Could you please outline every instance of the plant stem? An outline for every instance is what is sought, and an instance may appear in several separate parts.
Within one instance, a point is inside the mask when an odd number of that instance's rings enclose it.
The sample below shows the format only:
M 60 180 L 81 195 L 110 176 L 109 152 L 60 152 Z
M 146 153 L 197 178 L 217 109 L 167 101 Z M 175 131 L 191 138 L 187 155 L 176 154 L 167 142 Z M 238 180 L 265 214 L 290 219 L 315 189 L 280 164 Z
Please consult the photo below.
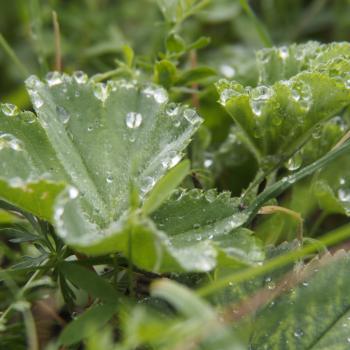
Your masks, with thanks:
M 60 71 L 62 70 L 62 61 L 61 48 L 60 29 L 57 13 L 54 10 L 52 13 L 52 18 L 54 30 L 55 46 L 55 70 Z

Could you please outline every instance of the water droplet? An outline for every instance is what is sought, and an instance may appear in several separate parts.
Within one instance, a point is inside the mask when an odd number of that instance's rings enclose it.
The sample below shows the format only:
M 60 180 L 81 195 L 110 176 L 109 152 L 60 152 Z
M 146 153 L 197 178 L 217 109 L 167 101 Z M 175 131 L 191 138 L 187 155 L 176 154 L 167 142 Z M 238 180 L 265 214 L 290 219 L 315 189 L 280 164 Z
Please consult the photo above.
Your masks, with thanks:
M 88 126 L 87 130 L 89 131 L 87 132 L 90 132 L 94 129 L 92 125 Z
M 322 124 L 317 124 L 314 128 L 313 133 L 312 131 L 312 136 L 314 139 L 318 139 L 322 136 L 323 126 Z
M 196 223 L 193 225 L 193 229 L 197 230 L 198 229 L 200 228 L 200 224 Z M 198 237 L 200 238 L 196 240 L 201 240 L 201 236 Z
M 70 115 L 65 108 L 60 106 L 56 106 L 56 112 L 60 121 L 64 124 L 68 123 L 69 119 L 70 119 Z
M 205 159 L 204 160 L 204 167 L 206 168 L 210 168 L 213 164 L 214 161 L 212 155 L 207 154 Z
M 38 109 L 42 107 L 44 103 L 43 99 L 40 96 L 37 92 L 33 91 L 32 90 L 31 95 L 32 101 L 35 108 Z
M 342 188 L 341 187 L 338 191 L 338 197 L 341 202 L 349 203 L 350 201 L 350 189 Z
M 298 169 L 301 167 L 303 160 L 303 158 L 300 152 L 297 152 L 296 154 L 287 161 L 286 165 L 285 165 L 288 170 L 293 171 Z
M 309 283 L 305 281 L 301 283 L 303 284 L 302 285 L 305 287 L 306 287 L 310 284 Z
M 350 343 L 350 337 L 348 337 L 347 340 L 348 343 Z
M 9 148 L 16 151 L 21 151 L 23 147 L 22 142 L 12 135 L 7 133 L 2 133 L 4 134 L 0 134 L 0 150 L 4 148 Z
M 73 73 L 73 77 L 78 84 L 83 84 L 87 83 L 88 79 L 87 73 L 86 75 L 83 71 L 77 71 Z
M 1 111 L 7 116 L 17 116 L 19 113 L 20 112 L 18 108 L 14 105 L 9 103 L 6 103 L 1 105 Z
M 102 83 L 96 83 L 93 88 L 93 92 L 96 98 L 103 102 L 105 102 L 108 97 L 109 94 L 108 87 L 106 84 Z
M 273 96 L 274 92 L 272 88 L 264 85 L 261 85 L 251 90 L 251 98 L 255 100 L 267 100 L 271 98 Z
M 301 338 L 304 334 L 303 330 L 299 328 L 297 328 L 294 333 L 294 336 L 297 338 Z
M 30 75 L 25 81 L 25 83 L 28 89 L 36 89 L 42 86 L 42 82 L 34 75 Z
M 189 123 L 193 125 L 201 123 L 201 119 L 195 110 L 191 109 L 187 108 L 189 109 L 185 109 L 185 111 L 183 113 L 184 117 Z
M 79 193 L 78 189 L 75 189 L 77 188 L 71 186 L 68 191 L 68 194 L 70 199 L 74 199 L 78 197 Z
M 205 196 L 206 200 L 210 203 L 214 202 L 217 196 L 216 197 L 216 193 L 215 190 L 208 190 L 205 194 Z
M 173 117 L 177 115 L 178 115 L 179 111 L 179 108 L 177 104 L 175 103 L 169 103 L 167 106 L 165 111 L 168 116 Z
M 176 151 L 170 151 L 165 159 L 161 162 L 162 166 L 162 167 L 166 169 L 171 168 L 178 164 L 182 157 L 180 153 L 179 155 Z
M 234 77 L 236 72 L 235 68 L 229 65 L 225 64 L 224 64 L 220 66 L 220 70 L 221 74 L 225 76 L 227 78 L 232 78 Z
M 113 175 L 109 173 L 108 175 L 107 173 L 106 182 L 110 184 L 113 183 L 114 177 L 113 179 Z
M 282 60 L 286 60 L 289 56 L 288 48 L 285 46 L 283 46 L 279 48 L 279 56 L 280 56 Z
M 128 112 L 125 119 L 127 127 L 133 129 L 140 127 L 140 126 L 142 122 L 142 116 L 140 113 L 134 112 Z
M 237 96 L 237 92 L 232 89 L 228 88 L 223 90 L 220 95 L 220 105 L 221 103 L 224 107 L 225 106 L 227 102 L 231 97 L 236 96 Z
M 164 89 L 160 87 L 147 86 L 143 91 L 144 94 L 148 97 L 153 97 L 157 103 L 162 104 L 166 103 L 168 100 L 168 95 L 165 89 Z
M 47 73 L 46 78 L 46 80 L 48 84 L 50 87 L 53 86 L 61 84 L 62 82 L 61 74 L 59 72 L 55 71 L 56 72 L 51 72 Z
M 263 101 L 257 101 L 253 100 L 249 102 L 251 103 L 250 104 L 253 112 L 257 117 L 261 116 L 264 103 Z
M 147 193 L 151 190 L 155 183 L 155 181 L 152 177 L 148 176 L 142 180 L 142 181 L 140 189 L 143 193 Z

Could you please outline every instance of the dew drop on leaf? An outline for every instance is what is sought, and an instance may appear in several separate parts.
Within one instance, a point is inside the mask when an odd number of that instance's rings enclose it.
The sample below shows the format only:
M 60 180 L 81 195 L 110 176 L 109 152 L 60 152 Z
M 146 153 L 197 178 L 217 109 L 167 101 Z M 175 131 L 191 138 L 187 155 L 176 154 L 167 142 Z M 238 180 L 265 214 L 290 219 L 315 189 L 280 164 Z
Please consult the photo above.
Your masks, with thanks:
M 60 121 L 64 124 L 68 123 L 69 119 L 70 119 L 70 115 L 65 108 L 60 106 L 56 106 L 56 112 Z
M 168 95 L 166 91 L 162 88 L 158 87 L 147 86 L 143 91 L 144 94 L 148 97 L 153 97 L 157 103 L 162 104 L 167 102 L 168 100 Z
M 294 335 L 296 338 L 301 338 L 304 334 L 303 330 L 299 328 L 295 330 Z
M 93 92 L 96 98 L 103 102 L 105 102 L 108 97 L 108 88 L 106 84 L 102 83 L 96 83 L 93 88 Z
M 300 168 L 302 164 L 303 160 L 302 156 L 300 152 L 297 152 L 296 154 L 287 161 L 285 165 L 288 170 L 293 171 L 294 171 Z
M 55 71 L 53 72 L 51 72 L 47 73 L 46 78 L 46 80 L 48 84 L 50 87 L 53 86 L 61 84 L 62 82 L 61 74 L 59 72 Z
M 282 60 L 286 60 L 289 56 L 288 48 L 285 46 L 283 46 L 279 48 L 279 56 L 280 56 Z
M 16 151 L 21 151 L 22 149 L 22 142 L 12 135 L 7 133 L 2 133 L 4 134 L 0 134 L 0 150 L 4 148 L 9 148 Z
M 199 124 L 201 121 L 201 119 L 195 110 L 191 109 L 187 108 L 189 109 L 185 109 L 184 113 L 184 117 L 187 121 L 193 125 Z
M 107 174 L 106 181 L 106 182 L 110 184 L 113 183 L 113 175 L 111 174 Z
M 87 73 L 86 75 L 83 71 L 77 71 L 73 73 L 73 77 L 75 81 L 79 84 L 83 84 L 87 83 L 88 79 Z
M 15 105 L 8 103 L 6 103 L 1 105 L 1 111 L 7 116 L 15 116 L 19 114 L 19 109 Z
M 133 129 L 139 128 L 142 123 L 142 116 L 140 113 L 134 112 L 128 112 L 125 119 L 126 125 L 128 128 Z
M 155 180 L 152 177 L 148 176 L 144 178 L 141 184 L 141 186 L 140 190 L 144 193 L 146 193 L 150 191 L 154 185 L 155 184 Z
M 172 117 L 177 115 L 179 111 L 179 108 L 176 103 L 169 103 L 167 106 L 165 111 L 168 116 Z
M 323 125 L 321 124 L 317 124 L 314 129 L 312 135 L 313 138 L 315 139 L 319 139 L 321 137 L 323 129 Z

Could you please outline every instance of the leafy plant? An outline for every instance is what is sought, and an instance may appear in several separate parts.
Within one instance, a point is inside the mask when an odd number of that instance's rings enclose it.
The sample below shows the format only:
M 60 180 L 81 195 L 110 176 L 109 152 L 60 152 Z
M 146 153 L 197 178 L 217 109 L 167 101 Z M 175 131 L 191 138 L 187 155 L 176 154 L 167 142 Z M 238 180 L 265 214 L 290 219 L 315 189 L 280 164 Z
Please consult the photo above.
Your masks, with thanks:
M 349 345 L 349 287 L 347 282 L 350 198 L 348 178 L 350 79 L 350 44 L 346 42 L 321 43 L 324 24 L 314 22 L 314 15 L 326 16 L 337 38 L 348 31 L 337 4 L 315 0 L 310 7 L 304 1 L 293 2 L 271 1 L 284 18 L 298 20 L 296 27 L 289 26 L 280 39 L 279 20 L 268 5 L 245 1 L 146 1 L 143 16 L 134 13 L 135 2 L 86 1 L 87 12 L 83 16 L 90 28 L 76 16 L 76 4 L 30 2 L 21 4 L 20 9 L 29 15 L 38 65 L 16 56 L 29 52 L 28 43 L 20 44 L 8 33 L 0 37 L 0 44 L 9 58 L 0 111 L 0 307 L 0 348 L 26 349 L 186 349 L 347 349 Z M 71 37 L 63 34 L 80 26 L 86 28 L 86 40 L 78 41 L 75 31 Z M 105 29 L 115 12 L 120 22 Z M 47 15 L 53 8 L 53 34 Z M 16 11 L 6 5 L 6 11 L 19 16 Z M 54 49 L 47 37 L 54 35 Z

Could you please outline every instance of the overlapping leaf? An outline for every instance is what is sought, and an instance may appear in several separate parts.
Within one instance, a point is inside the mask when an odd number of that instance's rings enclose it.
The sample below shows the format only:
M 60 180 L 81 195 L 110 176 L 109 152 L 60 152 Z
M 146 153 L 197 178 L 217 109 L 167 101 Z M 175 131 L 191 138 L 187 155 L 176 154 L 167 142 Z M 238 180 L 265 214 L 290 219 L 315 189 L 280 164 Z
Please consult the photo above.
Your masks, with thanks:
M 246 87 L 236 82 L 220 81 L 217 85 L 220 95 L 220 101 L 248 137 L 250 145 L 263 166 L 269 169 L 273 168 L 291 155 L 306 142 L 321 123 L 333 116 L 350 103 L 349 77 L 348 73 L 350 65 L 350 45 L 346 43 L 323 45 L 311 42 L 303 45 L 294 45 L 287 47 L 265 49 L 257 53 L 257 62 L 260 72 L 260 81 L 257 87 Z

